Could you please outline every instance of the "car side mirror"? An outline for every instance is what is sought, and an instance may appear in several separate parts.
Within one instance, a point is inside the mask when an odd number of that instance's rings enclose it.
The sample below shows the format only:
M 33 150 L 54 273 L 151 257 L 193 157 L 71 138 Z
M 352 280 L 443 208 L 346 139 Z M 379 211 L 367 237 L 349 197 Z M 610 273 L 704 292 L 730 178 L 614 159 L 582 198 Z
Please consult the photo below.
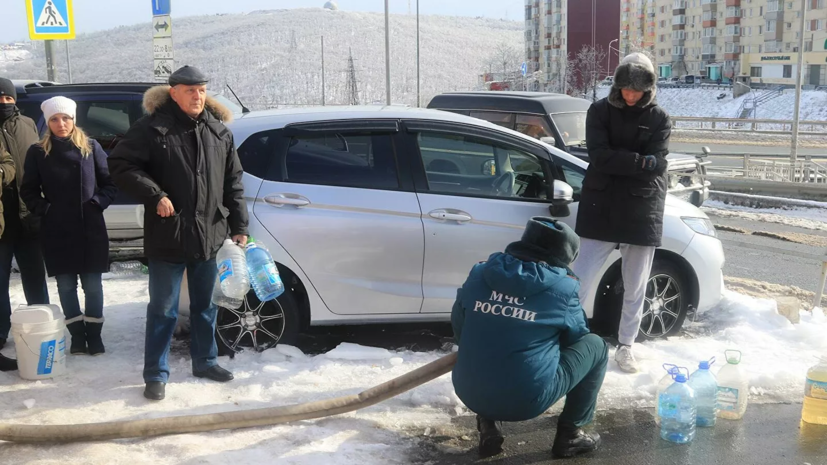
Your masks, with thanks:
M 554 137 L 550 137 L 546 136 L 547 137 L 542 137 L 541 136 L 540 141 L 548 144 L 552 146 L 556 146 L 556 140 Z
M 552 217 L 561 218 L 570 216 L 570 212 L 569 205 L 575 200 L 573 199 L 574 193 L 573 188 L 565 182 L 560 180 L 554 180 L 552 188 L 552 201 L 549 210 Z
M 709 147 L 705 146 L 703 148 L 702 146 L 703 157 L 708 157 L 711 153 L 711 151 Z

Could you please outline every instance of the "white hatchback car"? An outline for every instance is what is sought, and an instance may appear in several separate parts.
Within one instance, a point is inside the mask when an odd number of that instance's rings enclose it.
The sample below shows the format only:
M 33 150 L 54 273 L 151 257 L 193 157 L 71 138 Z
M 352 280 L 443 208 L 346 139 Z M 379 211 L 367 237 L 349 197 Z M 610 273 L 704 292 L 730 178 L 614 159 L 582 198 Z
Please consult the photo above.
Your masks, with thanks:
M 233 351 L 246 347 L 262 350 L 281 342 L 290 343 L 307 326 L 400 322 L 448 321 L 455 295 L 473 265 L 518 239 L 529 217 L 554 214 L 573 227 L 579 195 L 587 164 L 571 155 L 522 134 L 476 119 L 441 111 L 393 107 L 330 107 L 247 113 L 230 124 L 245 171 L 244 180 L 253 237 L 271 250 L 288 290 L 276 301 L 261 305 L 252 293 L 241 310 L 220 309 L 217 330 L 220 340 Z M 722 291 L 723 248 L 708 217 L 693 205 L 669 196 L 666 204 L 663 245 L 656 254 L 641 331 L 645 339 L 677 333 L 689 311 L 704 311 L 718 304 Z M 595 323 L 617 321 L 622 294 L 618 253 L 614 254 L 602 270 L 603 280 L 591 291 L 598 294 L 594 307 L 584 309 Z

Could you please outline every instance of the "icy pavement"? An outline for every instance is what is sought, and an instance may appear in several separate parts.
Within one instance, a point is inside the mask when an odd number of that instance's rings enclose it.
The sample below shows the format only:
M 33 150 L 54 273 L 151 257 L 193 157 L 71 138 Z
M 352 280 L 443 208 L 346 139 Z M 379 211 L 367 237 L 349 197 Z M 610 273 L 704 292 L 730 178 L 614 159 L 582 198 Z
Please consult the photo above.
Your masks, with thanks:
M 747 220 L 774 223 L 797 227 L 812 230 L 827 231 L 827 208 L 792 207 L 788 208 L 753 208 L 744 206 L 728 205 L 721 201 L 709 200 L 703 203 L 702 210 L 709 215 L 728 218 L 737 218 Z M 813 202 L 814 206 L 819 203 Z
M 1 421 L 25 424 L 66 424 L 185 415 L 277 406 L 319 400 L 359 392 L 405 373 L 446 354 L 442 352 L 391 351 L 344 344 L 327 354 L 309 356 L 294 348 L 282 347 L 259 354 L 244 353 L 231 360 L 223 357 L 219 363 L 233 371 L 237 379 L 224 385 L 191 377 L 188 355 L 179 348 L 171 354 L 172 378 L 164 402 L 149 402 L 142 397 L 143 383 L 141 377 L 147 280 L 142 278 L 105 280 L 106 303 L 104 337 L 108 352 L 100 357 L 69 356 L 66 377 L 37 382 L 22 381 L 15 373 L 0 373 Z M 359 465 L 408 463 L 416 445 L 408 436 L 410 431 L 422 431 L 450 423 L 458 416 L 470 415 L 453 392 L 449 374 L 433 382 L 368 409 L 337 417 L 272 427 L 144 439 L 53 446 L 0 444 L 0 455 L 4 464 L 63 464 L 68 456 L 78 463 L 136 464 L 200 464 L 253 463 Z M 751 377 L 752 402 L 800 402 L 806 371 L 827 348 L 827 319 L 820 310 L 802 315 L 802 322 L 795 326 L 775 313 L 775 303 L 728 292 L 719 308 L 701 315 L 699 322 L 689 324 L 684 336 L 638 345 L 636 351 L 644 371 L 637 375 L 622 375 L 611 361 L 598 408 L 652 407 L 656 383 L 664 375 L 660 365 L 667 362 L 694 368 L 699 360 L 715 356 L 721 361 L 725 349 L 738 349 L 744 352 L 743 365 Z M 20 281 L 12 281 L 13 307 L 23 301 Z M 13 344 L 2 352 L 14 356 Z M 57 302 L 54 284 L 50 282 L 53 300 Z

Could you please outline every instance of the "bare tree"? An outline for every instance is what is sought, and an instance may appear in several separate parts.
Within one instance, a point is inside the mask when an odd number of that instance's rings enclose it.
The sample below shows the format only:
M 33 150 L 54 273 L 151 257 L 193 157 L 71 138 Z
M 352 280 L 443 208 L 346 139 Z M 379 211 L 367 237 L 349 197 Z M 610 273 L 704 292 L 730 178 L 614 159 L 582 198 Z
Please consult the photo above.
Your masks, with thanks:
M 584 45 L 581 49 L 569 63 L 569 69 L 573 71 L 569 76 L 569 82 L 572 88 L 577 94 L 585 97 L 590 95 L 593 101 L 597 101 L 597 89 L 601 81 L 601 77 L 606 73 L 605 66 L 606 58 L 606 54 L 601 47 L 593 47 Z
M 491 60 L 497 67 L 498 69 L 502 69 L 503 76 L 503 80 L 507 80 L 510 75 L 514 76 L 525 58 L 523 52 L 517 47 L 501 41 L 496 47 L 493 53 Z

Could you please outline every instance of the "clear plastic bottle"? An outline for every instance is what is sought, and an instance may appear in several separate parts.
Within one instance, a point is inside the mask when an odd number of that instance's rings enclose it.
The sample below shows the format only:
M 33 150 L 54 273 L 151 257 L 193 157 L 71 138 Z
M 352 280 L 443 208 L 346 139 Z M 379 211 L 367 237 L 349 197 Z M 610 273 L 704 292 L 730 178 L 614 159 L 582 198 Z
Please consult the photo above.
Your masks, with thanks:
M 747 375 L 740 365 L 741 357 L 741 352 L 736 350 L 728 350 L 724 352 L 727 359 L 727 365 L 721 368 L 717 374 L 718 390 L 718 396 L 717 400 L 718 410 L 718 417 L 730 420 L 738 420 L 743 418 L 747 407 L 749 394 L 749 380 Z
M 656 401 L 657 402 L 663 392 L 674 383 L 674 376 L 678 374 L 676 365 L 667 363 L 662 365 L 667 374 L 661 378 L 657 386 Z M 660 416 L 658 412 L 656 412 L 655 419 L 656 425 L 660 426 Z
M 282 282 L 276 265 L 269 252 L 265 248 L 259 247 L 255 242 L 251 241 L 247 243 L 246 259 L 253 288 L 259 300 L 263 302 L 274 300 L 284 292 L 284 286 Z
M 250 282 L 244 250 L 233 242 L 231 239 L 227 239 L 222 246 L 217 255 L 218 276 L 221 284 L 221 290 L 226 297 L 239 300 L 244 298 L 250 290 Z
M 679 444 L 685 444 L 690 442 L 694 439 L 696 430 L 696 408 L 694 391 L 687 385 L 687 376 L 680 371 L 675 377 L 675 381 L 659 398 L 659 415 L 661 416 L 660 435 L 662 439 Z M 677 368 L 684 371 L 688 374 L 688 370 L 684 368 Z
M 827 425 L 827 356 L 823 356 L 818 364 L 808 370 L 802 414 L 802 421 L 812 424 Z
M 221 289 L 220 277 L 217 276 L 212 297 L 212 301 L 215 305 L 219 307 L 226 308 L 234 310 L 239 309 L 243 304 L 243 299 L 238 299 L 229 297 L 225 295 Z
M 696 424 L 700 427 L 710 427 L 716 425 L 717 411 L 717 398 L 718 384 L 715 375 L 711 373 L 710 368 L 715 362 L 715 357 L 709 360 L 700 362 L 699 367 L 689 378 L 688 384 L 693 390 L 695 394 L 697 413 L 697 419 Z

